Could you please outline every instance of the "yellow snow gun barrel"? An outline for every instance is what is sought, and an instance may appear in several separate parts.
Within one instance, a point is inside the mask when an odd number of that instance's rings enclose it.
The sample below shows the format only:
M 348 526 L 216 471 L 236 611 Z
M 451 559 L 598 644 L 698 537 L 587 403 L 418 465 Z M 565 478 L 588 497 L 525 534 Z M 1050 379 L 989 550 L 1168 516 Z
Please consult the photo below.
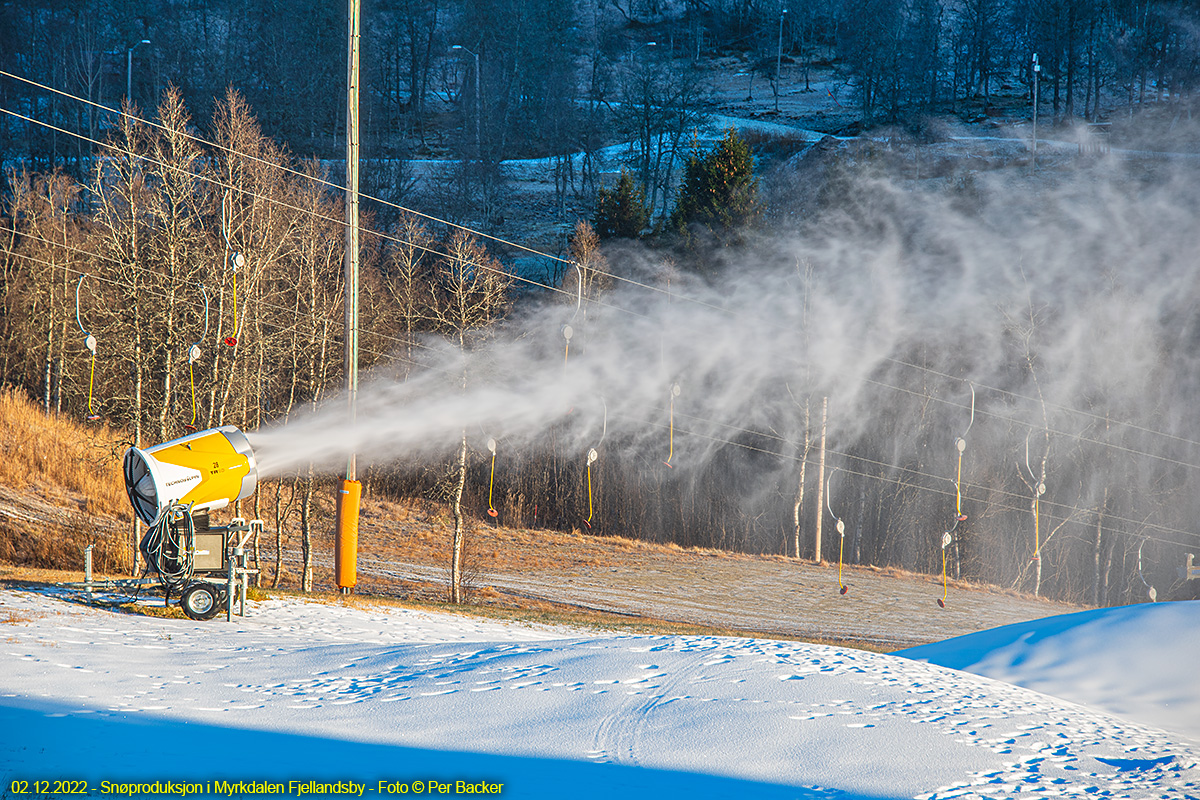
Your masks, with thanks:
M 124 456 L 123 467 L 126 490 L 136 515 L 148 525 L 153 525 L 171 505 L 188 505 L 193 513 L 220 509 L 254 494 L 259 475 L 255 458 L 246 435 L 234 426 L 222 426 L 217 428 L 201 431 L 144 449 L 130 448 Z

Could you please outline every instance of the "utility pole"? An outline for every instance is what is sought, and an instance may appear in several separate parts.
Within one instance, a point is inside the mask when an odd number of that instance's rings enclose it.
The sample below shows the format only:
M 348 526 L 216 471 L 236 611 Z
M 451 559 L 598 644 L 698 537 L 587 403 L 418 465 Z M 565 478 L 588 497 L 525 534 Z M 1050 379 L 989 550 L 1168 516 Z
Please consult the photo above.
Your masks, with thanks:
M 127 49 L 127 85 L 126 100 L 132 106 L 132 52 L 139 46 L 143 44 L 151 44 L 150 40 L 144 39 L 137 43 Z
M 346 132 L 346 223 L 344 319 L 344 366 L 350 427 L 354 428 L 356 421 L 359 322 L 358 318 L 359 228 L 358 200 L 359 166 L 359 90 L 360 0 L 348 0 L 348 64 Z M 337 501 L 335 556 L 335 581 L 340 594 L 350 594 L 357 582 L 356 573 L 359 505 L 361 496 L 361 485 L 356 476 L 356 455 L 352 450 L 348 457 L 345 479 L 341 483 Z
M 1038 55 L 1034 53 L 1032 59 L 1033 85 L 1033 103 L 1032 126 L 1032 149 L 1031 166 L 1036 169 L 1037 145 L 1037 125 L 1039 98 L 1040 66 L 1038 59 Z
M 775 76 L 774 111 L 779 112 L 779 96 L 781 89 L 781 65 L 782 43 L 782 34 L 784 21 L 785 17 L 788 12 L 788 8 L 783 8 L 780 14 L 776 71 Z

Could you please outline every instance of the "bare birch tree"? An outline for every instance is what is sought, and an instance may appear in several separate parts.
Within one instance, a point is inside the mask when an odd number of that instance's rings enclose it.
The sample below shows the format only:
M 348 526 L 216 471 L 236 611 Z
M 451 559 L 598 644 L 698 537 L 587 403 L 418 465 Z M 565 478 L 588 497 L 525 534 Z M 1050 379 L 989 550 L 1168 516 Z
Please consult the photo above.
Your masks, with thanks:
M 429 308 L 433 323 L 464 355 L 487 336 L 490 324 L 500 316 L 506 303 L 511 277 L 497 260 L 489 254 L 473 235 L 458 229 L 451 235 L 444 248 L 446 253 L 435 268 L 432 301 Z M 463 428 L 453 465 L 455 480 L 451 495 L 451 504 L 454 521 L 451 552 L 451 602 L 463 602 L 462 581 L 465 520 L 462 508 L 462 498 L 466 480 L 468 449 L 467 429 Z M 464 357 L 459 388 L 466 390 L 470 377 Z

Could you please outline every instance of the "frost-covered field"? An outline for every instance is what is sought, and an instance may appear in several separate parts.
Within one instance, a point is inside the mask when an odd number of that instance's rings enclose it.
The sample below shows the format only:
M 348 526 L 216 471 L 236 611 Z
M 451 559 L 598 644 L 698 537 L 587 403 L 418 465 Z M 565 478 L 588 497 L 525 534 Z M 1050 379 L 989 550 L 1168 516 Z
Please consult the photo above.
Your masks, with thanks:
M 365 797 L 503 787 L 500 795 L 521 798 L 643 796 L 826 798 L 1072 797 L 1193 798 L 1200 796 L 1196 717 L 1200 709 L 1200 686 L 1195 677 L 1200 603 L 1143 606 L 1058 617 L 911 651 L 910 655 L 996 673 L 1059 696 L 904 657 L 783 641 L 695 636 L 614 636 L 367 605 L 347 606 L 278 599 L 250 605 L 247 618 L 205 623 L 124 615 L 62 602 L 46 594 L 5 589 L 0 597 L 0 773 L 11 796 L 12 781 L 84 779 L 93 795 L 109 784 L 188 780 L 216 793 L 215 781 L 277 783 L 294 797 L 308 781 L 361 785 Z

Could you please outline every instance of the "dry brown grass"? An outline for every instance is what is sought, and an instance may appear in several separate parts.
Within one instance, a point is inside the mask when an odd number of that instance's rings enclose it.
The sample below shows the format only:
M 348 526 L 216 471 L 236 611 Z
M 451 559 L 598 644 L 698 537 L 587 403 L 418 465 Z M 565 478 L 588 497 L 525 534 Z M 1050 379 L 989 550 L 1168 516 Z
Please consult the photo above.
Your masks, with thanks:
M 93 546 L 93 567 L 96 573 L 116 573 L 129 568 L 130 554 L 128 540 L 111 527 L 96 527 L 82 520 L 70 520 L 64 523 L 52 522 L 29 523 L 0 516 L 0 562 L 18 565 L 57 570 L 76 570 L 84 564 L 84 551 L 87 546 Z
M 0 498 L 6 501 L 0 509 L 0 562 L 52 569 L 77 569 L 82 566 L 84 548 L 93 544 L 93 564 L 97 572 L 114 572 L 127 568 L 130 553 L 119 524 L 131 518 L 120 469 L 120 458 L 125 447 L 116 431 L 107 426 L 91 426 L 64 418 L 47 417 L 39 407 L 13 389 L 0 389 Z
M 32 567 L 7 563 L 0 561 L 0 589 L 17 587 L 27 584 L 47 584 L 61 582 L 72 582 L 77 583 L 84 581 L 84 573 L 80 569 L 60 570 Z M 126 576 L 116 573 L 102 573 L 96 570 L 93 575 L 95 580 L 104 580 Z
M 179 606 L 174 605 L 166 606 L 131 603 L 120 604 L 117 609 L 123 613 L 151 617 L 187 620 L 188 618 Z M 170 639 L 169 635 L 165 638 Z
M 4 388 L 0 392 L 0 484 L 21 491 L 33 491 L 44 496 L 64 491 L 74 496 L 60 499 L 75 502 L 81 511 L 94 515 L 131 519 L 120 467 L 120 460 L 126 446 L 121 440 L 121 433 L 104 424 L 84 424 L 61 417 L 50 417 L 16 390 Z
M 0 611 L 0 625 L 18 625 L 16 624 L 26 625 L 34 621 L 39 616 L 26 613 L 22 613 L 6 609 Z

